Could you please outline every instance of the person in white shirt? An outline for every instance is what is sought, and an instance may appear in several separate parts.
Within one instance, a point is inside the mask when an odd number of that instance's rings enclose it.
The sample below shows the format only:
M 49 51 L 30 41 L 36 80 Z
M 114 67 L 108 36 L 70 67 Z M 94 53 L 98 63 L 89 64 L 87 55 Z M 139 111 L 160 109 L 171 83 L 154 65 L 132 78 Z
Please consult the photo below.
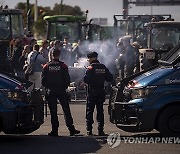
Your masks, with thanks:
M 33 51 L 32 51 L 28 54 L 27 61 L 28 64 L 33 63 L 31 62 L 35 61 L 35 65 L 33 69 L 34 73 L 33 74 L 29 76 L 29 82 L 30 80 L 33 84 L 34 82 L 34 88 L 40 89 L 42 85 L 41 84 L 41 78 L 42 74 L 43 66 L 47 61 L 46 60 L 43 56 L 43 55 L 39 53 L 39 45 L 35 44 L 33 47 Z M 36 57 L 36 61 L 35 59 Z
M 42 47 L 40 47 L 39 51 L 43 56 L 46 60 L 48 63 L 49 59 L 48 54 L 49 52 L 48 48 L 49 42 L 46 40 L 44 40 L 42 44 Z

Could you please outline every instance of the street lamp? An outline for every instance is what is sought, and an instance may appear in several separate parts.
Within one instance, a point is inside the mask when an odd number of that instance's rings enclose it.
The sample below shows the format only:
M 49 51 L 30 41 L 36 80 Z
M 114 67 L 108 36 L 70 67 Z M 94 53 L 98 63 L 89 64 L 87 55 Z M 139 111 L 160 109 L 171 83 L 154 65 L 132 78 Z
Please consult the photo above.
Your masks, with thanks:
M 37 0 L 35 0 L 34 9 L 34 20 L 36 23 L 38 16 L 38 7 Z

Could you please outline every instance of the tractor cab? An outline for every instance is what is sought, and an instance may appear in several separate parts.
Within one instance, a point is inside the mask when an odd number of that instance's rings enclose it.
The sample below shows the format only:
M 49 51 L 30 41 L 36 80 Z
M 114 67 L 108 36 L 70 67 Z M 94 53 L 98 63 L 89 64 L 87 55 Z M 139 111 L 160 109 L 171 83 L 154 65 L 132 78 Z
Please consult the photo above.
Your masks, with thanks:
M 24 36 L 24 27 L 23 22 L 22 11 L 17 9 L 1 9 L 0 12 L 0 47 L 1 45 L 0 52 L 0 60 L 1 58 L 0 65 L 0 70 L 7 71 L 8 73 L 11 69 L 10 70 L 10 65 L 9 61 L 12 55 L 12 50 L 11 41 L 14 39 L 19 38 L 23 38 Z

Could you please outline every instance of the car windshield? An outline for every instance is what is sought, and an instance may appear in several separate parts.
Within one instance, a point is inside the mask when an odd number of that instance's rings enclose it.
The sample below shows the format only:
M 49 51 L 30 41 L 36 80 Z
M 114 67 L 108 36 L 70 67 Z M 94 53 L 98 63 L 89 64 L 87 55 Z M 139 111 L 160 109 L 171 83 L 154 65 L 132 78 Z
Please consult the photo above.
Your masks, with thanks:
M 177 45 L 165 55 L 161 58 L 159 62 L 163 63 L 163 61 L 169 64 L 173 64 L 171 63 L 176 64 L 180 63 L 180 61 L 178 60 L 180 57 L 180 43 Z M 174 62 L 176 63 L 173 63 Z

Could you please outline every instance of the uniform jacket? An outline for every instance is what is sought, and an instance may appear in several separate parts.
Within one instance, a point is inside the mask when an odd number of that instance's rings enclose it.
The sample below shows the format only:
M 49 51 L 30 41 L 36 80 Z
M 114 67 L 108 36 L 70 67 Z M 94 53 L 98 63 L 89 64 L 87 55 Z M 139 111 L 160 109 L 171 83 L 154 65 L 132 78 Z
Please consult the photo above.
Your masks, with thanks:
M 113 76 L 105 65 L 100 63 L 98 60 L 94 60 L 90 66 L 88 66 L 88 67 L 85 74 L 84 78 L 84 82 L 87 83 L 89 88 L 92 89 L 104 89 L 104 85 L 105 81 L 110 82 L 113 80 Z
M 67 89 L 70 84 L 70 77 L 67 65 L 63 62 L 56 59 L 52 60 L 54 61 L 51 61 L 44 65 L 42 75 L 42 85 L 49 89 Z

